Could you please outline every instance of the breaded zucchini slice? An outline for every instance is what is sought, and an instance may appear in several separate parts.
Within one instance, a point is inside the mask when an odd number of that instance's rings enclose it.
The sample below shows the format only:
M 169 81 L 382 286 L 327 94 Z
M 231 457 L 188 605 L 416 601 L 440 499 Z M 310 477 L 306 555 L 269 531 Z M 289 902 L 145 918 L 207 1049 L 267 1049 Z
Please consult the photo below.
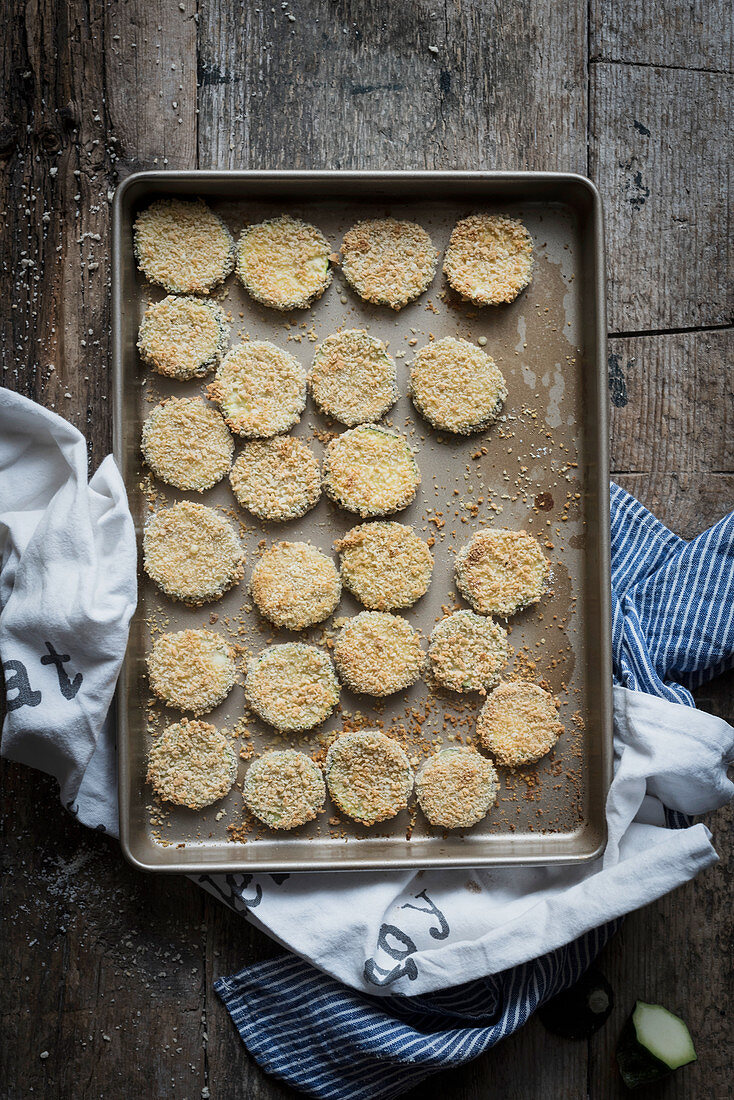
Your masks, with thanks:
M 211 488 L 225 476 L 231 468 L 234 451 L 234 441 L 219 412 L 200 397 L 182 398 L 165 399 L 151 411 L 143 426 L 141 447 L 144 459 L 157 478 L 180 489 L 202 492 Z
M 245 444 L 230 473 L 230 483 L 240 505 L 261 519 L 282 522 L 301 517 L 316 505 L 321 495 L 321 477 L 318 461 L 311 449 L 300 439 L 289 436 L 281 436 L 266 440 L 255 440 Z
M 491 690 L 499 681 L 500 675 L 509 660 L 507 632 L 488 616 L 481 616 L 465 609 L 453 613 L 438 623 L 431 632 L 428 652 L 434 677 L 442 686 L 458 692 L 481 691 Z
M 169 295 L 160 301 L 150 303 L 146 309 L 139 331 L 137 345 L 142 360 L 159 374 L 181 381 L 202 377 L 218 366 L 227 347 L 230 329 L 223 309 L 214 301 L 187 296 Z
M 339 632 L 334 648 L 334 658 L 340 677 L 353 691 L 378 696 L 387 696 L 410 686 L 419 679 L 425 663 L 425 656 L 418 633 L 404 618 L 387 613 L 364 611 L 346 622 Z
M 225 421 L 232 431 L 247 438 L 268 438 L 288 431 L 300 418 L 305 406 L 306 394 L 306 373 L 298 359 L 267 341 L 253 341 L 240 344 L 231 349 L 218 368 L 214 381 L 208 386 L 208 394 L 220 407 Z
M 314 819 L 323 808 L 326 796 L 326 789 L 322 772 L 314 762 L 303 753 L 290 749 L 282 751 L 267 751 L 251 764 L 246 773 L 243 788 L 243 798 L 248 809 L 261 821 L 272 828 L 283 831 L 290 830 Z
M 419 412 L 436 428 L 459 434 L 470 434 L 484 429 L 497 418 L 507 397 L 507 387 L 504 377 L 492 358 L 484 351 L 465 340 L 447 337 L 427 345 L 418 352 L 410 371 L 410 390 L 412 399 Z
M 416 794 L 421 810 L 432 825 L 448 829 L 469 828 L 484 818 L 497 799 L 498 779 L 496 771 L 491 762 L 477 752 L 461 748 L 450 748 L 442 750 L 425 761 L 418 770 L 416 777 Z
M 460 591 L 475 610 L 483 614 L 494 614 L 507 618 L 523 608 L 539 601 L 546 590 L 550 574 L 550 564 L 544 555 L 537 539 L 524 530 L 482 529 L 476 533 L 457 555 L 455 565 L 456 582 Z
M 376 731 L 345 732 L 332 743 L 327 753 L 325 769 L 326 780 L 331 798 L 342 812 L 354 820 L 366 825 L 370 825 L 392 818 L 405 809 L 413 787 L 413 774 L 406 754 L 395 740 Z
M 212 725 L 205 722 L 183 718 L 180 722 L 169 725 L 153 743 L 148 756 L 147 781 L 162 800 L 194 810 L 201 810 L 222 798 L 229 792 L 237 776 L 237 757 L 226 736 Z
M 428 288 L 435 274 L 438 253 L 425 229 L 416 223 L 387 218 L 360 221 L 347 232 L 342 243 L 342 270 L 347 280 L 360 297 L 371 303 L 388 305 L 395 310 L 399 310 L 418 297 Z
M 197 715 L 211 711 L 225 699 L 234 685 L 236 673 L 235 650 L 221 636 L 204 629 L 188 629 L 179 632 L 163 634 L 157 637 L 147 658 L 148 673 L 151 690 L 168 705 L 183 711 L 190 711 Z
M 134 254 L 140 270 L 150 282 L 162 286 L 167 292 L 175 294 L 207 294 L 233 271 L 235 251 L 233 238 L 225 224 L 202 200 L 158 199 L 138 214 L 134 226 Z
M 459 221 L 452 232 L 444 260 L 443 269 L 449 283 L 461 296 L 478 305 L 511 303 L 532 280 L 533 249 L 530 234 L 520 220 L 501 215 L 480 214 L 472 215 Z
M 170 598 L 195 606 L 218 599 L 244 576 L 243 554 L 239 539 L 231 524 L 210 507 L 188 501 L 184 501 L 158 511 L 146 524 L 143 537 L 144 570 Z
M 283 311 L 306 308 L 322 295 L 331 282 L 330 257 L 330 246 L 320 230 L 312 225 L 286 215 L 245 228 L 240 237 L 237 256 L 236 273 L 251 297 L 268 307 Z
M 277 542 L 265 551 L 253 571 L 250 588 L 253 599 L 261 614 L 275 625 L 292 630 L 301 630 L 327 619 L 338 605 L 341 595 L 341 583 L 333 560 L 305 542 Z
M 353 528 L 333 544 L 341 559 L 341 578 L 346 587 L 369 609 L 387 611 L 409 607 L 425 594 L 431 582 L 433 559 L 429 548 L 411 527 L 392 521 L 363 523 Z
M 530 764 L 540 759 L 552 749 L 563 732 L 563 726 L 558 717 L 558 700 L 528 680 L 501 683 L 488 697 L 477 719 L 477 732 L 484 747 L 493 754 L 499 764 L 510 766 Z
M 407 439 L 398 433 L 376 425 L 362 425 L 345 432 L 330 442 L 325 451 L 323 463 L 323 485 L 328 496 L 342 507 L 366 518 L 389 514 L 407 507 L 414 498 L 421 479 L 419 470 Z
M 268 647 L 248 662 L 245 689 L 248 704 L 263 721 L 283 732 L 305 731 L 323 722 L 330 714 L 338 702 L 340 690 L 332 662 L 328 654 L 314 646 L 301 643 L 287 643 Z
M 398 395 L 395 364 L 388 354 L 384 343 L 359 328 L 332 334 L 316 349 L 309 381 L 312 396 L 322 411 L 348 426 L 379 420 L 397 400 Z

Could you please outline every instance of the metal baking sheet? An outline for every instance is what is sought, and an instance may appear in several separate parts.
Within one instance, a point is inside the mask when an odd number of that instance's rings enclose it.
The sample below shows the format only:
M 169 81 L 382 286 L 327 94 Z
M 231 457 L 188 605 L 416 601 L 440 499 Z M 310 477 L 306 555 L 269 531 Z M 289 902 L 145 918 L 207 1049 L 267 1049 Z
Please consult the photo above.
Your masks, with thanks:
M 611 773 L 611 694 L 605 300 L 602 216 L 599 195 L 587 180 L 573 175 L 524 173 L 179 172 L 129 176 L 115 194 L 113 228 L 113 301 L 116 455 L 127 486 L 138 537 L 150 510 L 188 496 L 223 510 L 241 524 L 246 556 L 246 580 L 218 602 L 195 610 L 172 603 L 140 571 L 140 601 L 118 690 L 121 841 L 127 857 L 140 868 L 171 872 L 341 869 L 569 863 L 592 859 L 606 842 L 604 806 Z M 337 252 L 345 230 L 359 218 L 391 216 L 419 221 L 442 251 L 457 219 L 477 210 L 520 216 L 534 237 L 534 281 L 512 305 L 480 309 L 456 298 L 439 272 L 427 294 L 398 313 L 364 303 L 349 289 L 337 266 L 330 289 L 311 309 L 283 315 L 256 305 L 232 277 L 218 296 L 232 317 L 232 344 L 244 338 L 268 339 L 294 353 L 308 369 L 316 343 L 340 327 L 363 327 L 386 341 L 397 363 L 401 397 L 386 421 L 410 436 L 423 475 L 416 502 L 395 517 L 434 541 L 435 572 L 428 594 L 404 615 L 426 638 L 445 610 L 464 605 L 453 584 L 454 552 L 479 528 L 489 524 L 528 529 L 540 538 L 553 565 L 552 591 L 541 603 L 511 619 L 512 662 L 507 674 L 529 676 L 561 696 L 565 733 L 552 753 L 530 768 L 501 770 L 499 802 L 484 821 L 462 834 L 431 828 L 415 807 L 372 829 L 350 823 L 328 803 L 325 815 L 293 833 L 279 835 L 248 819 L 240 791 L 249 753 L 289 745 L 323 755 L 324 738 L 345 726 L 377 726 L 399 737 L 415 764 L 441 744 L 470 744 L 482 698 L 437 691 L 425 682 L 382 701 L 343 690 L 340 707 L 325 725 L 306 735 L 278 735 L 246 712 L 241 676 L 230 697 L 206 719 L 236 734 L 242 757 L 237 784 L 226 798 L 201 814 L 157 804 L 145 782 L 145 759 L 152 735 L 180 716 L 151 700 L 144 665 L 153 630 L 203 626 L 218 630 L 248 653 L 295 635 L 277 631 L 258 617 L 248 597 L 247 583 L 263 539 L 307 539 L 329 554 L 334 540 L 360 520 L 323 499 L 305 518 L 286 524 L 262 524 L 238 509 L 227 480 L 201 498 L 154 482 L 142 466 L 139 445 L 142 422 L 156 401 L 170 394 L 197 394 L 202 384 L 169 382 L 143 367 L 136 352 L 137 329 L 146 303 L 164 296 L 137 273 L 132 251 L 132 225 L 137 211 L 158 196 L 203 196 L 237 234 L 244 224 L 286 212 L 319 225 Z M 413 350 L 446 334 L 480 342 L 503 370 L 509 391 L 503 417 L 491 430 L 466 439 L 441 435 L 417 416 L 405 391 Z M 318 414 L 310 400 L 296 432 L 321 453 L 324 439 L 342 428 Z M 334 620 L 300 634 L 304 641 L 328 644 Z M 346 591 L 335 616 L 355 615 L 361 608 Z

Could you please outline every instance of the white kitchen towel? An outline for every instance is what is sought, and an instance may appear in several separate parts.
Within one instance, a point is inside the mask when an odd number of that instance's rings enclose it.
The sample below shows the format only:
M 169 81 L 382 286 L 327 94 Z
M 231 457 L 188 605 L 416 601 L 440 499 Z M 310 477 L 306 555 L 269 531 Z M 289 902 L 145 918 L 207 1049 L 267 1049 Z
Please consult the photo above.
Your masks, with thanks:
M 137 602 L 137 556 L 133 524 L 121 475 L 110 455 L 88 481 L 86 442 L 79 431 L 58 415 L 7 389 L 0 389 L 0 652 L 6 679 L 7 713 L 2 732 L 2 755 L 56 776 L 63 804 L 87 823 L 117 833 L 116 766 L 113 729 L 105 724 L 127 641 L 129 622 Z
M 666 829 L 664 808 L 697 814 L 721 805 L 733 794 L 724 763 L 734 755 L 734 729 L 688 705 L 631 688 L 645 687 L 649 623 L 683 625 L 698 654 L 695 667 L 678 672 L 683 647 L 656 645 L 655 674 L 663 686 L 690 704 L 686 680 L 702 682 L 707 667 L 719 671 L 731 663 L 734 641 L 734 514 L 690 544 L 676 538 L 625 492 L 612 487 L 615 674 L 621 685 L 615 689 L 615 778 L 607 807 L 610 841 L 604 859 L 582 867 L 340 874 L 198 876 L 198 881 L 295 953 L 356 990 L 381 995 L 414 995 L 444 988 L 527 961 L 665 893 L 717 859 L 707 829 L 701 824 L 678 830 Z M 56 775 L 64 802 L 87 826 L 116 830 L 115 755 L 111 729 L 103 724 L 124 649 L 135 598 L 136 557 L 133 528 L 119 474 L 109 457 L 87 484 L 87 459 L 83 436 L 57 416 L 12 393 L 0 390 L 0 650 L 6 674 L 9 705 L 2 736 L 2 754 Z M 671 678 L 663 666 L 666 652 L 677 662 Z

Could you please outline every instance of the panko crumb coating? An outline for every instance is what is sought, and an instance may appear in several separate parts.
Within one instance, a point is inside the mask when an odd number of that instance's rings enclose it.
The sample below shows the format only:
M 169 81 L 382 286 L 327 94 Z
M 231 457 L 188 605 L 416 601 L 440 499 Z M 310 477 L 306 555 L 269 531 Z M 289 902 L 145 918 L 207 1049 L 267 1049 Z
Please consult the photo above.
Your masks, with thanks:
M 541 759 L 553 748 L 564 729 L 558 717 L 558 699 L 529 681 L 514 681 L 500 684 L 488 697 L 477 719 L 477 732 L 484 747 L 493 754 L 499 764 L 509 766 L 527 765 Z
M 230 274 L 234 266 L 235 250 L 233 238 L 225 224 L 201 199 L 190 201 L 175 199 L 161 199 L 155 201 L 137 216 L 134 226 L 134 252 L 139 268 L 150 282 L 161 286 L 171 294 L 207 294 Z
M 409 505 L 414 498 L 421 479 L 419 470 L 407 439 L 398 433 L 375 425 L 362 425 L 341 434 L 330 442 L 325 451 L 323 463 L 323 486 L 328 496 L 346 510 L 355 512 L 364 518 L 381 516 L 401 510 Z
M 266 549 L 252 573 L 250 589 L 254 601 L 262 615 L 277 626 L 293 630 L 301 630 L 327 619 L 338 605 L 341 595 L 341 582 L 333 560 L 305 542 L 279 542 Z
M 376 731 L 342 733 L 331 745 L 327 753 L 325 771 L 327 784 L 331 797 L 339 809 L 352 819 L 365 825 L 371 825 L 393 817 L 406 808 L 413 786 L 413 774 L 406 754 L 396 741 Z
M 421 810 L 432 825 L 447 829 L 470 828 L 484 818 L 497 799 L 498 783 L 497 773 L 491 762 L 477 752 L 467 749 L 450 748 L 442 750 L 425 761 L 418 770 L 416 777 L 416 794 Z
M 417 223 L 386 218 L 359 221 L 345 235 L 342 245 L 342 271 L 347 280 L 360 297 L 371 303 L 389 306 L 397 311 L 420 296 L 429 286 L 435 274 L 438 253 L 427 232 Z
M 444 687 L 458 692 L 481 691 L 491 690 L 499 681 L 500 676 L 508 661 L 508 650 L 507 631 L 489 617 L 478 615 L 468 610 L 461 610 L 451 614 L 436 625 L 431 633 L 428 652 L 435 680 Z
M 240 506 L 262 519 L 277 522 L 282 522 L 301 517 L 317 504 L 321 494 L 321 474 L 316 456 L 302 440 L 289 436 L 281 436 L 266 440 L 257 440 L 246 443 L 230 472 L 230 483 Z
M 232 431 L 247 438 L 267 438 L 288 431 L 299 419 L 305 407 L 306 393 L 306 371 L 294 356 L 267 341 L 252 341 L 240 344 L 231 349 L 220 365 L 213 381 L 208 387 L 208 394 L 220 407 L 225 421 Z
M 172 398 L 163 401 L 152 410 L 143 425 L 141 448 L 146 463 L 158 479 L 180 489 L 202 492 L 211 488 L 225 476 L 231 468 L 234 452 L 234 441 L 218 411 L 201 398 Z
M 550 574 L 550 564 L 544 555 L 537 539 L 524 530 L 482 529 L 476 533 L 457 555 L 455 565 L 456 582 L 460 591 L 475 610 L 483 614 L 494 614 L 507 618 L 523 608 L 539 601 L 546 591 Z
M 387 613 L 366 611 L 349 620 L 341 627 L 334 646 L 334 658 L 340 677 L 354 691 L 375 696 L 386 696 L 409 687 L 419 679 L 425 663 L 425 656 L 418 633 L 404 618 Z
M 251 764 L 246 773 L 243 788 L 243 798 L 248 809 L 261 821 L 271 828 L 283 831 L 291 830 L 313 820 L 323 808 L 326 796 L 326 788 L 323 776 L 317 765 L 303 753 L 288 748 L 288 750 L 266 752 Z
M 185 501 L 157 511 L 146 524 L 143 535 L 144 569 L 154 582 L 171 598 L 195 606 L 218 599 L 242 578 L 244 571 L 242 547 L 231 524 L 211 508 L 197 503 Z
M 393 521 L 376 521 L 355 526 L 333 544 L 341 558 L 341 575 L 343 583 L 363 605 L 372 610 L 387 611 L 409 607 L 424 595 L 430 585 L 433 567 L 433 558 L 427 545 L 409 526 Z
M 532 240 L 526 228 L 520 220 L 501 215 L 480 214 L 472 215 L 458 222 L 451 235 L 444 259 L 443 270 L 450 284 L 461 296 L 478 305 L 510 303 L 530 284 L 532 276 L 533 254 Z
M 251 297 L 268 307 L 282 311 L 306 308 L 322 295 L 331 282 L 330 246 L 318 227 L 285 215 L 281 217 L 246 227 L 242 232 L 238 246 L 236 273 Z
M 416 407 L 423 417 L 436 428 L 459 434 L 469 434 L 483 430 L 499 416 L 508 392 L 504 377 L 492 358 L 480 348 L 465 340 L 448 337 L 428 344 L 417 352 L 410 374 L 411 396 Z
M 388 354 L 384 343 L 361 329 L 353 329 L 329 335 L 316 350 L 308 383 L 314 400 L 323 412 L 350 427 L 363 423 L 378 421 L 392 406 L 398 398 L 395 364 Z
M 331 659 L 325 652 L 314 646 L 301 643 L 287 643 L 270 646 L 248 661 L 245 694 L 249 705 L 263 721 L 283 732 L 305 731 L 323 722 L 338 703 L 340 688 Z
M 159 374 L 180 381 L 186 381 L 204 376 L 219 364 L 227 346 L 230 330 L 224 311 L 216 302 L 193 297 L 169 295 L 160 301 L 150 303 L 147 307 L 139 330 L 137 346 L 142 360 Z
M 225 699 L 234 685 L 236 674 L 235 649 L 220 636 L 206 629 L 188 629 L 177 632 L 164 634 L 157 637 L 147 658 L 148 673 L 151 690 L 168 705 L 183 711 L 190 711 L 197 715 L 209 712 Z
M 238 765 L 235 753 L 226 736 L 212 725 L 205 722 L 183 718 L 180 722 L 169 725 L 153 743 L 148 758 L 147 781 L 162 800 L 194 810 L 201 810 L 222 798 L 229 792 L 236 778 Z

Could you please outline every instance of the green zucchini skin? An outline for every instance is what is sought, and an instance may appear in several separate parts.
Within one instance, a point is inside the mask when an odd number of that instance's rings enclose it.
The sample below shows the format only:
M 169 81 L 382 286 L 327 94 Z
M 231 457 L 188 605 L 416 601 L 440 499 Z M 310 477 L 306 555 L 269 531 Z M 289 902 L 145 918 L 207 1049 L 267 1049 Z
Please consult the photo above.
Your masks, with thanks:
M 614 1006 L 614 996 L 612 988 L 602 973 L 594 968 L 590 968 L 579 980 L 576 984 L 545 1003 L 538 1011 L 538 1015 L 548 1031 L 563 1038 L 574 1040 L 587 1039 L 598 1031 L 608 1019 Z
M 652 1084 L 670 1075 L 674 1070 L 695 1060 L 696 1056 L 690 1034 L 684 1022 L 662 1006 L 637 1001 L 632 1012 L 626 1022 L 619 1039 L 616 1050 L 616 1056 L 621 1075 L 626 1086 L 630 1089 Z M 670 1064 L 652 1053 L 638 1030 L 643 1013 L 649 1015 L 655 1012 L 659 1015 L 676 1021 L 676 1026 L 687 1035 L 689 1049 L 684 1054 L 674 1059 Z

